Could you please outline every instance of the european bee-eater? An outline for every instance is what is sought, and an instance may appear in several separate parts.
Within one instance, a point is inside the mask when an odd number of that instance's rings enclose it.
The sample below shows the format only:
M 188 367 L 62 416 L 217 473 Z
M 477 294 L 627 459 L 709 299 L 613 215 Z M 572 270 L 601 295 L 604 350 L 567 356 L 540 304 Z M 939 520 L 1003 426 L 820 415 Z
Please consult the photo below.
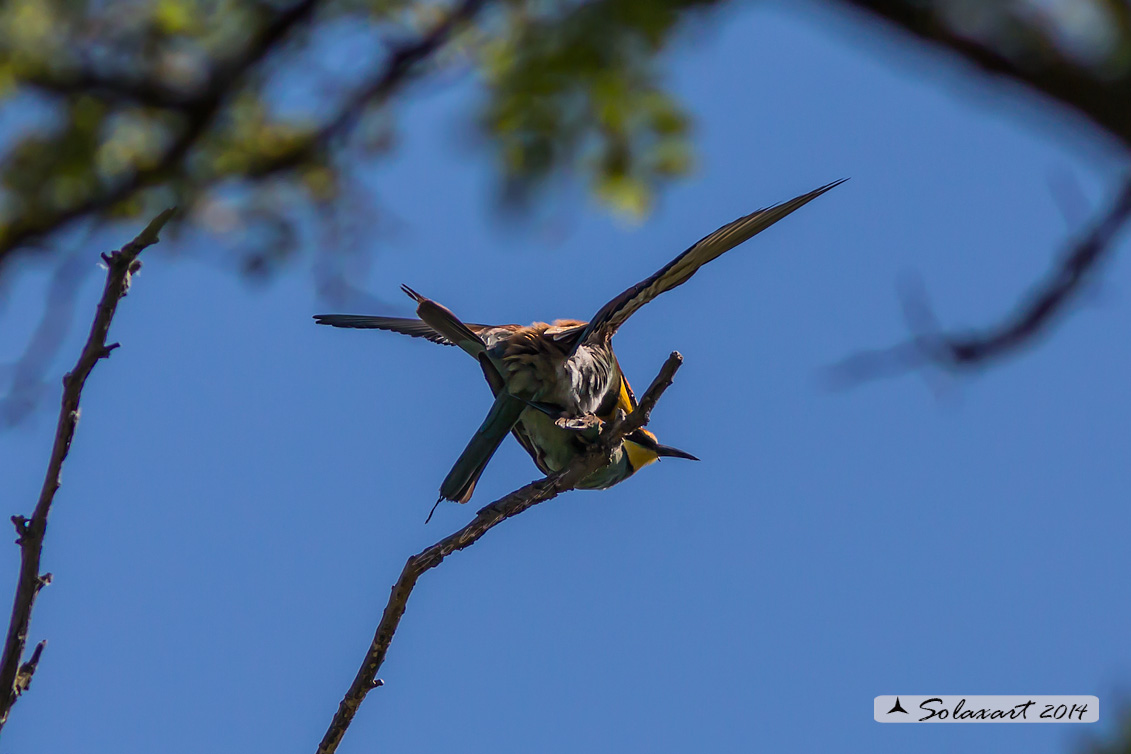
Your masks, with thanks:
M 589 322 L 562 320 L 547 324 L 493 326 L 461 322 L 450 310 L 402 285 L 402 289 L 416 301 L 419 320 L 361 315 L 315 315 L 316 322 L 337 327 L 388 330 L 446 345 L 455 345 L 478 360 L 495 397 L 491 410 L 441 485 L 440 499 L 467 503 L 484 468 L 508 432 L 513 434 L 544 474 L 561 471 L 587 446 L 601 422 L 610 420 L 617 410 L 631 412 L 637 402 L 613 352 L 610 339 L 629 316 L 658 295 L 687 281 L 701 267 L 844 181 L 840 180 L 780 204 L 757 211 L 728 224 L 697 242 L 653 275 L 606 303 Z M 641 429 L 628 435 L 609 463 L 585 479 L 579 487 L 598 489 L 611 487 L 663 456 L 697 459 L 686 452 L 660 444 L 651 432 Z

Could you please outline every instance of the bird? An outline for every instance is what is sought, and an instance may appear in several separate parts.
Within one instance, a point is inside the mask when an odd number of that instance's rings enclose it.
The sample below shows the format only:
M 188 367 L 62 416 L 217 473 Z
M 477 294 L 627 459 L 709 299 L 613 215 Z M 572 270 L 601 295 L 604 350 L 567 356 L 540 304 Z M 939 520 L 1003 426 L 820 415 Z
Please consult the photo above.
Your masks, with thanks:
M 559 472 L 590 446 L 601 426 L 620 411 L 630 413 L 638 402 L 617 360 L 610 340 L 631 315 L 661 294 L 686 282 L 699 268 L 847 180 L 843 178 L 787 201 L 745 215 L 702 238 L 652 275 L 613 298 L 588 321 L 566 319 L 522 325 L 488 325 L 464 322 L 448 309 L 403 284 L 402 289 L 417 305 L 417 319 L 364 315 L 332 314 L 313 315 L 316 323 L 342 328 L 387 330 L 459 348 L 477 360 L 495 397 L 490 411 L 442 483 L 437 506 L 441 501 L 468 502 L 487 464 L 508 433 L 512 433 L 543 474 Z M 660 443 L 654 434 L 642 428 L 628 434 L 613 451 L 610 462 L 579 482 L 580 488 L 603 489 L 614 486 L 664 456 L 700 460 L 689 453 Z
M 457 346 L 478 360 L 497 401 L 442 485 L 439 502 L 446 499 L 461 503 L 470 500 L 479 476 L 509 430 L 545 475 L 560 471 L 589 446 L 603 422 L 612 418 L 618 410 L 629 414 L 638 405 L 630 384 L 615 363 L 620 389 L 600 407 L 589 402 L 571 402 L 575 406 L 595 410 L 587 413 L 575 408 L 580 415 L 575 421 L 567 421 L 570 412 L 533 398 L 521 399 L 506 390 L 506 381 L 487 353 L 504 349 L 503 362 L 532 357 L 535 362 L 544 342 L 538 334 L 554 335 L 558 330 L 586 324 L 575 320 L 558 320 L 552 325 L 537 322 L 529 328 L 517 325 L 492 326 L 463 322 L 443 306 L 424 297 L 405 285 L 401 289 L 417 302 L 418 320 L 357 315 L 315 315 L 317 323 L 346 328 L 387 330 L 426 339 L 439 344 Z M 581 489 L 604 489 L 612 486 L 663 456 L 700 460 L 689 453 L 659 443 L 654 434 L 640 427 L 627 435 L 612 451 L 611 461 L 577 483 Z M 584 417 L 596 417 L 596 421 L 586 421 Z

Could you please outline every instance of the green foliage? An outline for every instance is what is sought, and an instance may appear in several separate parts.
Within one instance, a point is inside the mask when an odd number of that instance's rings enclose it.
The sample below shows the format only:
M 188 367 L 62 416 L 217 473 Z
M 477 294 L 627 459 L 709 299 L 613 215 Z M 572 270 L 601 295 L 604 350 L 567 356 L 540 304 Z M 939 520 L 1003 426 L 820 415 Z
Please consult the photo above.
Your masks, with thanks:
M 656 61 L 688 10 L 716 0 L 595 0 L 583 2 L 512 1 L 498 5 L 465 1 L 452 6 L 400 0 L 14 0 L 0 6 L 0 103 L 18 113 L 31 95 L 46 107 L 47 117 L 0 135 L 0 260 L 16 247 L 39 242 L 69 220 L 135 215 L 175 201 L 203 228 L 222 235 L 251 224 L 286 224 L 297 203 L 323 208 L 338 197 L 344 171 L 362 155 L 392 147 L 393 106 L 375 87 L 398 48 L 387 40 L 424 39 L 454 8 L 463 14 L 456 43 L 425 55 L 427 66 L 474 63 L 485 88 L 480 126 L 498 155 L 503 197 L 517 201 L 529 196 L 555 171 L 579 171 L 588 176 L 595 196 L 619 213 L 644 214 L 658 185 L 688 172 L 692 164 L 689 118 L 663 88 Z M 335 33 L 370 38 L 373 57 L 346 71 L 319 68 Z M 296 106 L 286 95 L 296 79 L 317 94 Z M 425 71 L 418 64 L 396 74 L 405 79 Z
M 483 44 L 480 57 L 490 96 L 481 122 L 497 143 L 510 196 L 523 196 L 557 168 L 568 167 L 579 159 L 591 175 L 595 194 L 618 211 L 637 216 L 646 212 L 657 184 L 688 172 L 692 164 L 689 119 L 683 109 L 661 88 L 656 60 L 686 10 L 705 4 L 706 0 L 597 0 L 581 4 L 563 4 L 542 8 L 513 3 L 507 7 L 501 31 Z
M 265 88 L 269 79 L 258 71 L 271 57 L 295 51 L 297 44 L 283 51 L 280 40 L 265 41 L 263 36 L 278 13 L 263 3 L 234 0 L 166 0 L 87 3 L 70 0 L 14 0 L 0 9 L 0 101 L 17 114 L 29 103 L 28 94 L 47 106 L 48 115 L 31 127 L 15 128 L 3 136 L 0 164 L 0 257 L 22 244 L 41 240 L 70 219 L 123 217 L 152 212 L 153 204 L 177 203 L 189 211 L 212 200 L 211 191 L 227 178 L 242 180 L 254 187 L 269 180 L 250 171 L 271 163 L 301 176 L 324 163 L 326 152 L 307 148 L 285 165 L 280 161 L 310 129 L 306 123 L 272 114 Z M 323 202 L 328 196 L 324 180 L 308 199 Z

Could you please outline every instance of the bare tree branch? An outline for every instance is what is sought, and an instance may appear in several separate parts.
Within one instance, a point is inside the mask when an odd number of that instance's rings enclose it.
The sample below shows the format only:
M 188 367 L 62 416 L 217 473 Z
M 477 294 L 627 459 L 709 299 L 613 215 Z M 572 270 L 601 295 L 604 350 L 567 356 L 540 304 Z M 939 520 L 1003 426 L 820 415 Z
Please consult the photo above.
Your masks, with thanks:
M 936 2 L 910 2 L 906 0 L 835 0 L 834 3 L 858 9 L 926 42 L 955 53 L 989 73 L 1003 76 L 1024 85 L 1029 91 L 1061 105 L 1090 121 L 1120 143 L 1124 149 L 1131 149 L 1131 74 L 1125 73 L 1119 76 L 1104 75 L 1077 63 L 1050 45 L 1041 46 L 1041 61 L 1010 57 L 977 40 L 964 36 L 953 29 L 944 18 L 940 4 Z
M 532 483 L 482 508 L 470 524 L 408 559 L 393 589 L 369 649 L 354 680 L 346 694 L 317 750 L 318 754 L 331 754 L 335 752 L 360 705 L 369 691 L 384 684 L 376 676 L 382 664 L 416 582 L 423 573 L 437 566 L 451 553 L 469 547 L 493 527 L 531 507 L 575 488 L 580 481 L 609 461 L 610 454 L 628 433 L 647 424 L 652 410 L 663 393 L 672 383 L 675 373 L 682 363 L 682 355 L 672 352 L 633 412 L 626 417 L 618 417 L 604 427 L 592 451 L 578 458 L 565 470 Z
M 12 613 L 0 666 L 0 729 L 5 723 L 17 696 L 29 685 L 43 647 L 41 642 L 30 661 L 20 666 L 34 601 L 40 589 L 50 582 L 50 574 L 40 574 L 39 569 L 48 516 L 55 494 L 59 487 L 61 470 L 73 439 L 78 418 L 81 393 L 87 379 L 97 362 L 108 355 L 118 344 L 106 344 L 107 334 L 120 299 L 128 292 L 132 275 L 141 267 L 137 257 L 145 248 L 158 242 L 158 234 L 175 211 L 169 208 L 159 215 L 132 241 L 114 253 L 101 255 L 108 268 L 106 285 L 95 315 L 88 339 L 73 370 L 63 377 L 64 390 L 55 439 L 43 487 L 31 518 L 13 516 L 21 552 L 21 566 Z
M 855 354 L 831 368 L 833 380 L 840 385 L 850 385 L 903 372 L 930 362 L 948 368 L 964 368 L 981 365 L 988 361 L 1005 356 L 1032 342 L 1049 328 L 1101 262 L 1112 253 L 1118 235 L 1131 219 L 1131 178 L 1129 178 L 1113 202 L 1078 241 L 1070 246 L 1057 268 L 1022 300 L 1014 313 L 998 324 L 973 333 L 945 334 L 934 332 L 917 332 L 911 341 L 889 348 Z M 933 318 L 920 301 L 921 314 L 913 318 L 923 322 Z

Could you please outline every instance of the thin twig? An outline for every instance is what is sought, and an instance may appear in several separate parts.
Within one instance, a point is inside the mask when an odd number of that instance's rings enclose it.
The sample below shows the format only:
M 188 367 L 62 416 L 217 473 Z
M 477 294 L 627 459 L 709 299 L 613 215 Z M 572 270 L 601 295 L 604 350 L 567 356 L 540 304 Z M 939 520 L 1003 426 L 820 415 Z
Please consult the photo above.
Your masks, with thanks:
M 1112 253 L 1118 235 L 1131 219 L 1131 178 L 1128 178 L 1115 199 L 1084 235 L 1069 247 L 1062 260 L 1046 279 L 1027 295 L 1012 314 L 999 324 L 975 332 L 955 333 L 919 332 L 909 341 L 892 347 L 853 354 L 830 369 L 833 382 L 839 386 L 849 386 L 881 377 L 901 374 L 910 369 L 929 364 L 953 369 L 980 366 L 991 360 L 1008 355 L 1033 342 L 1051 326 L 1055 319 L 1066 311 L 1067 306 L 1102 261 Z M 925 311 L 925 302 L 916 303 Z
M 416 582 L 424 572 L 437 566 L 449 555 L 472 545 L 489 530 L 511 517 L 574 488 L 581 480 L 609 461 L 610 454 L 627 434 L 645 425 L 658 400 L 669 386 L 682 362 L 680 354 L 672 352 L 632 413 L 626 417 L 619 417 L 606 425 L 592 451 L 576 459 L 563 471 L 534 482 L 482 508 L 468 525 L 408 559 L 395 585 L 364 660 L 317 750 L 318 754 L 331 754 L 335 752 L 366 694 L 384 683 L 375 677 L 382 664 Z
M 42 651 L 42 642 L 27 664 L 21 665 L 32 610 L 38 591 L 50 581 L 50 574 L 41 575 L 39 569 L 48 516 L 55 495 L 61 483 L 60 474 L 72 441 L 79 416 L 79 404 L 84 383 L 99 360 L 107 357 L 118 344 L 106 344 L 107 334 L 120 299 L 128 292 L 132 276 L 140 267 L 138 256 L 145 248 L 158 242 L 158 233 L 173 214 L 174 209 L 167 209 L 159 215 L 132 241 L 113 253 L 101 255 L 108 268 L 106 284 L 93 321 L 88 339 L 73 370 L 63 377 L 64 390 L 55 439 L 40 496 L 30 519 L 19 516 L 12 516 L 21 550 L 21 567 L 8 631 L 0 666 L 0 729 L 5 724 L 15 699 L 29 684 Z

